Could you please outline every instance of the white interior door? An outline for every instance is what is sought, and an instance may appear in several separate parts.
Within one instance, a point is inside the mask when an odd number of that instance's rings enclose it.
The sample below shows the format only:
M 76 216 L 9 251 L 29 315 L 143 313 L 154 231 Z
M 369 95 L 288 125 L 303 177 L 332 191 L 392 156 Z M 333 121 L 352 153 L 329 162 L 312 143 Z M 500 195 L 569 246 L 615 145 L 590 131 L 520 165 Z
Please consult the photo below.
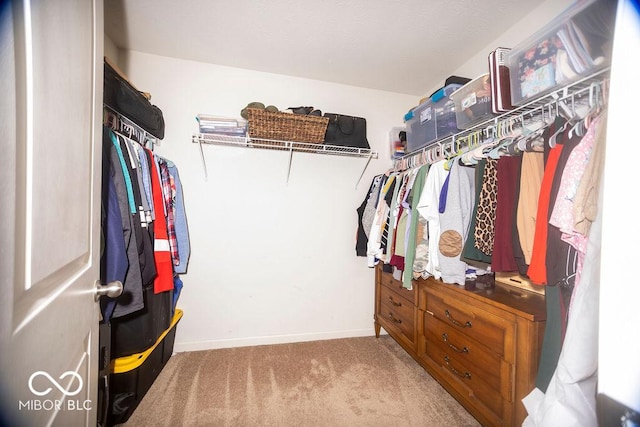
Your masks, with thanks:
M 100 178 L 103 30 L 103 0 L 17 0 L 0 3 L 0 93 L 3 168 L 0 173 L 2 210 L 0 267 L 2 282 L 1 334 L 2 414 L 9 426 L 19 422 L 32 426 L 59 425 L 68 426 L 95 425 L 97 413 L 97 360 L 99 307 L 94 301 L 95 282 L 99 275 L 100 225 Z

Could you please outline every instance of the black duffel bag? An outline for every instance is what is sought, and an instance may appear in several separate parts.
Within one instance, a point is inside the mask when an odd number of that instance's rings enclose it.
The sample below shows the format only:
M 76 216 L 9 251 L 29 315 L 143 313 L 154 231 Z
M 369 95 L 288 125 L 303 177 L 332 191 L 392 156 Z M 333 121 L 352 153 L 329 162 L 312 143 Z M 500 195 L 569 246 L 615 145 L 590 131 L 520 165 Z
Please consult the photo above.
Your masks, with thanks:
M 154 136 L 160 139 L 164 139 L 165 129 L 165 124 L 162 111 L 156 106 L 151 104 L 147 98 L 127 81 L 119 75 L 117 71 L 108 64 L 105 60 L 104 65 L 104 81 L 103 102 L 108 106 L 132 121 L 137 125 Z
M 367 138 L 366 129 L 366 119 L 359 117 L 355 117 L 346 115 L 331 113 L 325 113 L 324 116 L 329 118 L 324 144 L 330 145 L 350 147 L 366 149 L 370 148 Z

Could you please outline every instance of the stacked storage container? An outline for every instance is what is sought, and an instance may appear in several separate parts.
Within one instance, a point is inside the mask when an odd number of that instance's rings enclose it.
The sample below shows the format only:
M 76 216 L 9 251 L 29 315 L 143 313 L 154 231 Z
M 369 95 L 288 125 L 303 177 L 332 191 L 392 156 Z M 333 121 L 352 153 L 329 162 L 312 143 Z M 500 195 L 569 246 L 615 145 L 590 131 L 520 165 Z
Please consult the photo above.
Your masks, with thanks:
M 489 72 L 474 79 L 462 87 L 449 95 L 455 106 L 455 115 L 458 128 L 463 129 L 467 129 L 483 121 L 495 116 L 492 109 L 492 92 Z
M 606 1 L 586 0 L 575 4 L 543 28 L 511 50 L 507 56 L 511 79 L 511 97 L 514 105 L 523 105 L 532 98 L 545 95 L 559 87 L 567 85 L 606 67 L 610 64 L 611 57 L 613 28 L 615 24 L 616 1 Z
M 450 98 L 450 95 L 463 86 L 457 84 L 449 84 L 435 93 L 426 101 L 409 112 L 406 118 L 407 146 L 407 153 L 411 153 L 427 146 L 437 140 L 453 134 L 459 130 L 456 124 L 456 117 L 454 104 Z

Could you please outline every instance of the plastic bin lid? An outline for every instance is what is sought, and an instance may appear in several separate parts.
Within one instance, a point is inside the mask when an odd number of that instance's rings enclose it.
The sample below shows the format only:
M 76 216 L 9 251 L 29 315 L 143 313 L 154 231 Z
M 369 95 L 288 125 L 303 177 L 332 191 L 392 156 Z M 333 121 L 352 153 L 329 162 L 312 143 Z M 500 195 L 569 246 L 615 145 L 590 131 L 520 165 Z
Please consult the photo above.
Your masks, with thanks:
M 435 103 L 439 101 L 449 94 L 462 87 L 464 85 L 453 83 L 452 83 L 440 89 L 434 93 L 431 97 L 431 102 Z
M 468 83 L 461 87 L 457 89 L 453 92 L 449 94 L 449 97 L 453 99 L 457 97 L 465 96 L 462 94 L 466 94 L 470 87 L 471 88 L 478 81 L 486 77 L 489 77 L 489 73 L 483 73 Z
M 163 341 L 166 336 L 176 325 L 183 315 L 183 311 L 176 308 L 170 327 L 162 333 L 154 345 L 145 351 L 128 356 L 121 357 L 111 361 L 111 373 L 118 374 L 132 371 L 142 365 L 158 345 Z
M 406 113 L 404 117 L 404 121 L 406 122 L 410 120 L 414 117 L 414 113 L 413 110 L 410 110 L 410 111 Z

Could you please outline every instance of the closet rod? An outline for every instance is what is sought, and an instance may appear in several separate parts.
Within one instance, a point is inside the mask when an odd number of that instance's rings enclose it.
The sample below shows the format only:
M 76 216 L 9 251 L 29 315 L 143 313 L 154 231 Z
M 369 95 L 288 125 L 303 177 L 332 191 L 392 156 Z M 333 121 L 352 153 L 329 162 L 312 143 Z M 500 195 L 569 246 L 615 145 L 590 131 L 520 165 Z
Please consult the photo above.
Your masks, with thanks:
M 107 113 L 115 115 L 119 122 L 119 123 L 129 127 L 133 129 L 140 139 L 139 143 L 146 147 L 148 142 L 150 144 L 149 148 L 153 151 L 155 146 L 159 145 L 158 140 L 155 136 L 153 136 L 133 121 L 108 104 L 104 103 L 103 106 Z M 119 132 L 123 132 L 123 130 L 120 126 L 120 129 L 112 129 Z M 107 122 L 102 124 L 108 124 Z
M 604 92 L 603 87 L 608 81 L 609 66 L 571 84 L 565 86 L 545 95 L 539 97 L 520 107 L 484 121 L 472 127 L 437 141 L 419 150 L 394 161 L 394 170 L 405 170 L 420 164 L 430 164 L 465 152 L 491 137 L 498 137 L 504 129 L 512 129 L 520 123 L 520 126 L 549 118 L 555 117 L 561 112 L 575 114 L 576 100 L 581 100 L 587 95 L 591 96 L 596 87 L 599 94 Z

